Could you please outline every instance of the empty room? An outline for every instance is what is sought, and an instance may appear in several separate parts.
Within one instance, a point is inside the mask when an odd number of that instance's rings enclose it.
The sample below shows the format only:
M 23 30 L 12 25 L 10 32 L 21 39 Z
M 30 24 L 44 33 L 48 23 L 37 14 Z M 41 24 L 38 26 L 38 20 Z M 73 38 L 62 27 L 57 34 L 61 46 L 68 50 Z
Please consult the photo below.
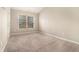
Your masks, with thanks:
M 79 8 L 77 7 L 0 7 L 0 52 L 79 52 Z

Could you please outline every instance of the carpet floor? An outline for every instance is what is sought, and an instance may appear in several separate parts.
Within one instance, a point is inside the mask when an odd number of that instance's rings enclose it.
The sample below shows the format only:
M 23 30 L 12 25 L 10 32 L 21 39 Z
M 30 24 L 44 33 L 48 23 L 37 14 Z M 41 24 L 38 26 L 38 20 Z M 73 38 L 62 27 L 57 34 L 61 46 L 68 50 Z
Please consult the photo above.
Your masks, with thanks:
M 79 50 L 79 45 L 78 45 L 74 43 L 68 42 L 57 38 L 45 35 L 41 33 L 30 33 L 32 34 L 28 34 L 16 35 L 11 36 L 10 39 L 9 39 L 4 51 L 7 52 L 78 52 Z

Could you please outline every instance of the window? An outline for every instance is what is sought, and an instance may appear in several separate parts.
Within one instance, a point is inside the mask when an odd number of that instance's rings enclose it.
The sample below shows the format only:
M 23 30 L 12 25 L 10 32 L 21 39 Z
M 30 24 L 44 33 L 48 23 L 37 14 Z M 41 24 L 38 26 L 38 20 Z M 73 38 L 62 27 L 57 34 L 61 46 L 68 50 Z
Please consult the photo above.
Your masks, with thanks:
M 26 16 L 22 15 L 20 15 L 19 18 L 19 28 L 26 28 Z
M 25 27 L 29 28 L 33 28 L 33 17 L 29 16 L 28 15 L 26 19 L 26 16 L 22 15 L 20 15 L 19 18 L 19 26 L 20 30 L 22 28 L 27 28 Z
M 29 16 L 28 17 L 28 28 L 33 28 L 33 17 Z

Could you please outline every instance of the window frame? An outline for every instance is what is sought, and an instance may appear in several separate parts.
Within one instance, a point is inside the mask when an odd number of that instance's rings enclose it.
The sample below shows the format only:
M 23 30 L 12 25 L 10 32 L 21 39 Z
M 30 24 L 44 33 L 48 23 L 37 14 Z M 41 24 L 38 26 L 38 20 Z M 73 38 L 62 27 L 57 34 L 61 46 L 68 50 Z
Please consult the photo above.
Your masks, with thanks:
M 34 17 L 32 16 L 28 16 L 27 18 L 28 24 L 28 28 L 34 28 Z M 32 19 L 32 25 L 31 26 L 33 27 L 29 27 L 29 17 L 33 18 Z
M 20 19 L 19 20 L 20 16 L 24 16 L 26 18 L 26 15 L 20 15 L 18 16 L 18 24 L 19 26 L 18 27 L 19 27 L 19 29 L 24 29 L 24 28 L 28 28 L 26 26 L 23 28 L 20 27 Z M 27 20 L 25 19 L 25 23 L 26 23 Z M 26 25 L 26 24 L 25 24 Z

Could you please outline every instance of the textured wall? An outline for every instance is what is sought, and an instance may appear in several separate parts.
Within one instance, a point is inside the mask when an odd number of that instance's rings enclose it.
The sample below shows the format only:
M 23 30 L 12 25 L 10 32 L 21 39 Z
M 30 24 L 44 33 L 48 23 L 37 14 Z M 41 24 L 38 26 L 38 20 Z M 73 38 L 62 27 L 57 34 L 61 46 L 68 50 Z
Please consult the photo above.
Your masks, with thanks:
M 64 38 L 68 38 L 67 39 L 79 42 L 79 8 L 73 7 L 74 8 L 69 8 L 65 7 L 67 8 L 62 7 L 58 7 L 58 8 L 53 7 L 51 8 L 46 8 L 40 13 L 39 20 L 39 27 L 40 31 L 41 31 L 53 34 L 57 35 Z

